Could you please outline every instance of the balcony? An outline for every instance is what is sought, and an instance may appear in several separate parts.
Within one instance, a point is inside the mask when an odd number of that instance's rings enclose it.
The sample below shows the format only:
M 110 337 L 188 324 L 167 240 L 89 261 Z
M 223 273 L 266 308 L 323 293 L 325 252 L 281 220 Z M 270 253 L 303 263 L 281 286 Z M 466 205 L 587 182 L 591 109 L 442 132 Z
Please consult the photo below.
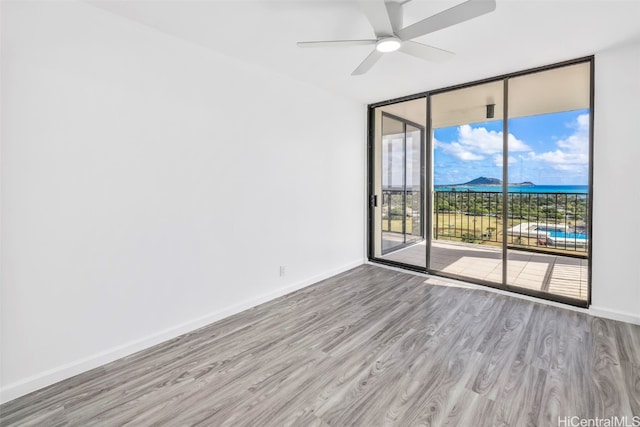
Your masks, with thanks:
M 506 230 L 507 254 L 507 281 L 508 285 L 584 300 L 588 297 L 588 197 L 581 193 L 507 193 L 507 218 L 502 212 L 503 193 L 494 192 L 476 192 L 436 191 L 433 198 L 434 212 L 431 217 L 432 229 L 432 240 L 429 269 L 458 277 L 466 277 L 499 284 L 502 280 L 502 252 L 503 234 Z M 417 205 L 403 198 L 417 198 L 416 193 L 391 190 L 385 190 L 383 195 L 382 216 L 382 235 L 387 249 L 382 258 L 423 267 L 426 262 L 426 245 L 419 212 L 405 207 Z M 401 213 L 400 206 L 405 206 Z

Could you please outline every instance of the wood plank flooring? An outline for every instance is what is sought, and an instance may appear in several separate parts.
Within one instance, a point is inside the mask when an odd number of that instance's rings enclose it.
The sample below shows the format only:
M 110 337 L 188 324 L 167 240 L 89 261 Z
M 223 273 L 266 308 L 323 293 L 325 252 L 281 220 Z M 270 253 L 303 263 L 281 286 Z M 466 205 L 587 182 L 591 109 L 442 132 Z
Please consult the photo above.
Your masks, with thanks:
M 123 425 L 216 426 L 418 426 L 558 426 L 558 417 L 575 416 L 586 418 L 640 415 L 640 326 L 607 320 L 473 288 L 443 286 L 441 281 L 365 265 L 154 347 L 77 376 L 0 406 L 0 426 L 119 426 Z

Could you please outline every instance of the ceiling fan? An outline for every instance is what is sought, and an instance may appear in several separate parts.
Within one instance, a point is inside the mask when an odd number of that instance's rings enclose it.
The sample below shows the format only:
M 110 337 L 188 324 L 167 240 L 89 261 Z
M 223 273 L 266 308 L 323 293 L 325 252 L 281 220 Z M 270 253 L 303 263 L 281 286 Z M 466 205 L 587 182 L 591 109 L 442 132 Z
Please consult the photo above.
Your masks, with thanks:
M 403 28 L 403 6 L 408 0 L 402 3 L 382 0 L 359 0 L 360 6 L 374 30 L 376 39 L 319 41 L 297 42 L 298 47 L 325 47 L 367 45 L 375 45 L 375 48 L 351 74 L 360 75 L 366 73 L 384 54 L 398 50 L 403 53 L 429 61 L 440 62 L 454 55 L 454 53 L 410 40 L 466 21 L 496 10 L 496 0 L 469 0 Z

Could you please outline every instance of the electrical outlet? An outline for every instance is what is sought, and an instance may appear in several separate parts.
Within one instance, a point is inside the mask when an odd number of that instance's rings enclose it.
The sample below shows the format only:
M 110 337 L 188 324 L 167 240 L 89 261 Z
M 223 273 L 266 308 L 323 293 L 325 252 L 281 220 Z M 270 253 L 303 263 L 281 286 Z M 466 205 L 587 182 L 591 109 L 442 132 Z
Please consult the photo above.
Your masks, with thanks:
M 280 276 L 285 276 L 286 272 L 285 270 L 285 266 L 280 266 Z

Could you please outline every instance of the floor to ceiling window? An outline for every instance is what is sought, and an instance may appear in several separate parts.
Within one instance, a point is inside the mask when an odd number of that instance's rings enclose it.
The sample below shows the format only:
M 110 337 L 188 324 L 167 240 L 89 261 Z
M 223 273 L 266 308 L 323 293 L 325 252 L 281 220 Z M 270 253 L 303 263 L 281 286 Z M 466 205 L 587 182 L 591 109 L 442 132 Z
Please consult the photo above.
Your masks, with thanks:
M 369 256 L 372 260 L 582 306 L 589 304 L 591 221 L 592 74 L 593 58 L 587 58 L 557 65 L 417 95 L 400 102 L 384 102 L 370 106 L 369 199 Z
M 518 151 L 510 148 L 508 178 L 510 184 L 525 183 L 510 189 L 507 202 L 507 222 L 505 229 L 508 249 L 506 283 L 508 287 L 530 289 L 544 293 L 582 300 L 588 300 L 590 220 L 589 216 L 590 112 L 591 62 L 577 64 L 514 77 L 508 80 L 508 126 L 514 144 L 518 145 Z
M 503 136 L 503 81 L 495 81 L 431 95 L 431 107 L 433 170 L 432 236 L 429 254 L 430 270 L 487 283 L 502 284 L 503 254 L 498 233 L 501 210 Z

